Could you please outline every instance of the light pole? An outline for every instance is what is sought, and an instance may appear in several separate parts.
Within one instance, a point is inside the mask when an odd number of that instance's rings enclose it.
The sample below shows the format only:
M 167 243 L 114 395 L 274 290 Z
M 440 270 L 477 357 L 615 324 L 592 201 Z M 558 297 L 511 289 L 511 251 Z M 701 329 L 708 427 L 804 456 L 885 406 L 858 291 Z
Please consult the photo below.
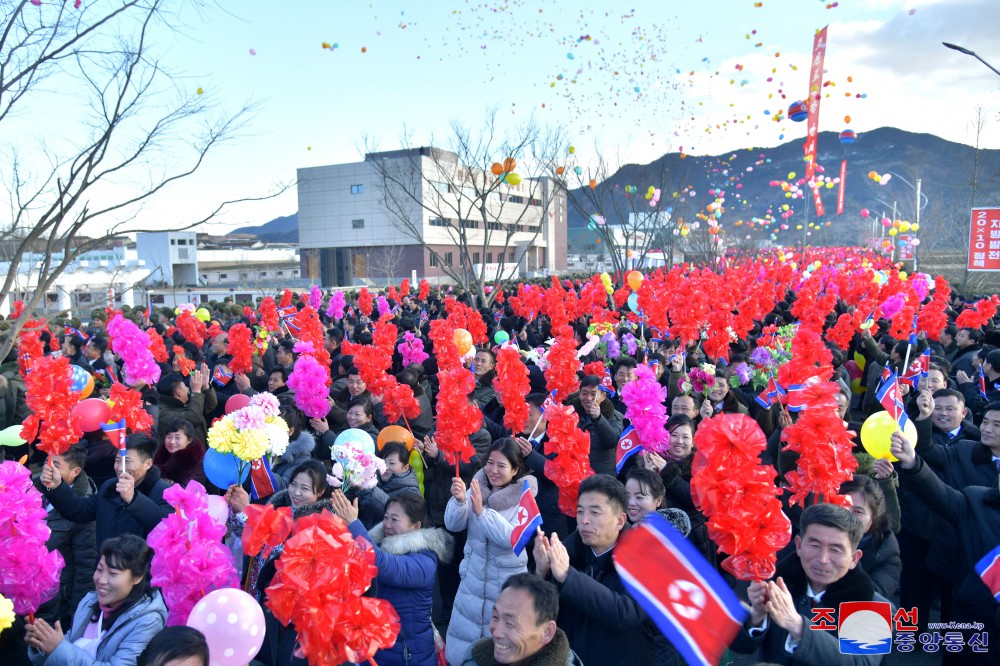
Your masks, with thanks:
M 911 183 L 903 177 L 896 173 L 892 172 L 887 172 L 892 174 L 894 178 L 901 181 L 915 191 L 916 195 L 915 218 L 915 223 L 919 226 L 922 209 L 928 204 L 928 197 L 922 193 L 921 189 L 922 179 L 916 178 L 916 185 Z M 916 272 L 918 263 L 917 256 L 917 246 L 913 247 L 914 272 Z
M 998 75 L 1000 75 L 1000 70 L 999 70 L 986 61 L 972 50 L 950 43 L 942 42 L 943 45 L 948 48 L 954 50 L 963 54 L 971 56 L 977 59 L 991 70 Z

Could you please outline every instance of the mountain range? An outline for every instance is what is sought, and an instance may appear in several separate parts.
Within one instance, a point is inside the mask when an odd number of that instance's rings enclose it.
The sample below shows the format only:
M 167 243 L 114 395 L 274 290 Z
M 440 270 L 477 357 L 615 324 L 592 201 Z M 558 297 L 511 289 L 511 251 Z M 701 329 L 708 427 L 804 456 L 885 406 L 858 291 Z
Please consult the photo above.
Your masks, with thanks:
M 826 215 L 821 220 L 833 223 L 814 233 L 811 243 L 860 243 L 871 230 L 873 217 L 890 216 L 895 201 L 898 219 L 916 221 L 916 182 L 921 180 L 921 238 L 935 237 L 935 248 L 961 247 L 966 230 L 976 181 L 975 205 L 1000 205 L 1000 150 L 980 149 L 929 135 L 885 127 L 858 134 L 855 143 L 841 143 L 838 132 L 820 132 L 818 162 L 829 179 L 839 177 L 842 160 L 847 160 L 844 215 L 836 216 L 837 188 L 821 190 Z M 789 204 L 795 212 L 791 219 L 772 221 L 769 231 L 785 222 L 791 229 L 803 219 L 803 201 L 786 198 L 782 189 L 771 184 L 774 180 L 794 182 L 804 176 L 802 141 L 797 139 L 769 149 L 743 149 L 716 156 L 697 156 L 669 153 L 647 164 L 624 164 L 590 193 L 583 188 L 569 191 L 582 208 L 569 205 L 568 225 L 572 228 L 585 227 L 597 199 L 605 211 L 613 210 L 612 198 L 622 196 L 626 184 L 639 188 L 635 196 L 642 197 L 650 184 L 661 189 L 661 195 L 678 201 L 677 215 L 697 213 L 724 191 L 724 212 L 719 221 L 728 234 L 737 232 L 734 222 L 764 218 L 768 211 L 780 217 L 782 204 Z M 297 213 L 254 227 L 243 227 L 231 233 L 254 233 L 265 242 L 298 242 Z M 889 181 L 881 185 L 869 176 L 891 174 Z M 871 211 L 868 219 L 861 217 L 862 208 Z M 811 207 L 808 219 L 815 221 L 815 209 Z M 681 196 L 687 200 L 687 206 L 681 206 Z

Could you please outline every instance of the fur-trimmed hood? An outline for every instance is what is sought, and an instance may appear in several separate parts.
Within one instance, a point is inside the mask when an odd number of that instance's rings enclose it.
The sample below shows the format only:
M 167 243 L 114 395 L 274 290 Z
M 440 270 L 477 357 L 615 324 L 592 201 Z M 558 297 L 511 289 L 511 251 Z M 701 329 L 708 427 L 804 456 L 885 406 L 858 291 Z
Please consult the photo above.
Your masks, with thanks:
M 286 463 L 290 463 L 298 459 L 310 456 L 315 448 L 316 442 L 313 434 L 303 430 L 294 438 L 290 440 L 287 448 L 280 458 L 280 462 Z
M 568 638 L 562 629 L 558 629 L 552 641 L 545 645 L 537 652 L 529 657 L 522 663 L 526 666 L 582 666 L 582 662 L 570 648 L 570 644 Z M 471 646 L 466 656 L 465 665 L 472 664 L 476 666 L 500 666 L 493 654 L 494 644 L 492 636 L 480 640 Z
M 440 562 L 445 564 L 451 561 L 453 547 L 453 537 L 445 530 L 441 528 L 423 528 L 406 533 L 387 537 L 384 531 L 383 523 L 379 523 L 369 531 L 369 535 L 374 543 L 380 547 L 384 552 L 393 555 L 404 555 L 429 550 L 434 552 Z
M 486 476 L 485 471 L 481 469 L 475 474 L 474 479 L 478 481 L 482 496 L 484 507 L 493 509 L 499 512 L 507 510 L 517 505 L 520 500 L 522 481 L 527 479 L 532 497 L 537 496 L 538 486 L 536 478 L 531 475 L 527 475 L 500 489 L 492 489 Z

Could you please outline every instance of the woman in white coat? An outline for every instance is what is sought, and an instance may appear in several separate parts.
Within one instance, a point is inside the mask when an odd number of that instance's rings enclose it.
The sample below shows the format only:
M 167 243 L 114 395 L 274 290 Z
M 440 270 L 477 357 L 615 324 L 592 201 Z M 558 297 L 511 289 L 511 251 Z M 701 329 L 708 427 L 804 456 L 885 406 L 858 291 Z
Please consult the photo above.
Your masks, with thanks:
M 527 571 L 527 554 L 514 555 L 510 538 L 516 522 L 523 481 L 527 480 L 533 497 L 537 492 L 537 482 L 533 476 L 527 475 L 520 447 L 512 438 L 502 438 L 492 444 L 484 467 L 474 477 L 468 490 L 461 478 L 456 477 L 452 484 L 452 496 L 445 510 L 445 526 L 452 532 L 468 531 L 463 560 L 460 566 L 461 582 L 456 596 L 446 638 L 446 655 L 448 663 L 460 663 L 469 646 L 480 639 L 488 636 L 493 606 L 508 576 Z

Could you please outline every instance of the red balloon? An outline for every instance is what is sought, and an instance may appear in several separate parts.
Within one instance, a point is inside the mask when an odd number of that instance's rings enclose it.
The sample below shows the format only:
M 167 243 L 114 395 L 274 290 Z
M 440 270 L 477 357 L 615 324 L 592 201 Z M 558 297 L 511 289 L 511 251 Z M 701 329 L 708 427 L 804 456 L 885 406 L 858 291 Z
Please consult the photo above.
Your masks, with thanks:
M 111 414 L 110 406 L 104 400 L 97 398 L 89 398 L 81 401 L 71 409 L 71 413 L 80 419 L 81 426 L 84 432 L 91 432 L 99 430 L 102 424 L 107 422 L 110 418 Z
M 243 394 L 235 394 L 226 400 L 225 413 L 228 414 L 243 408 L 250 404 L 250 397 Z

